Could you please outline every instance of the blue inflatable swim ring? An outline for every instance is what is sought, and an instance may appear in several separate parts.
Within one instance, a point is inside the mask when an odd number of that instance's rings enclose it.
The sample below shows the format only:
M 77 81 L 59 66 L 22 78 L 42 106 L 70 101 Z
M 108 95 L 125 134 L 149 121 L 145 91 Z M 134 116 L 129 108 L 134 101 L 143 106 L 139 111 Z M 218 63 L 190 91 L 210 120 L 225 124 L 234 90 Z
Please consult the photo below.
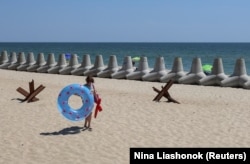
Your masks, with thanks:
M 63 88 L 59 94 L 57 101 L 57 106 L 60 113 L 67 119 L 71 121 L 79 121 L 83 120 L 92 112 L 94 105 L 94 99 L 93 94 L 86 86 L 79 84 L 71 84 Z M 78 109 L 74 109 L 71 107 L 70 106 L 68 102 L 69 98 L 73 95 L 78 95 L 81 97 L 83 105 Z

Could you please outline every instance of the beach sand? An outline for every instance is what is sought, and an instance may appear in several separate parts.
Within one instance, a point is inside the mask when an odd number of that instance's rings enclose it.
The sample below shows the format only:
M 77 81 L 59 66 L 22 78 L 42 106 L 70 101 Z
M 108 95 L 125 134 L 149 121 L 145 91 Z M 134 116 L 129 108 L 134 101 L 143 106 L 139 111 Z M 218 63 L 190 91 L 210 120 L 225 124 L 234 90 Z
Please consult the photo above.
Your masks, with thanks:
M 189 85 L 174 84 L 168 91 L 174 99 L 178 100 L 182 104 L 170 103 L 164 97 L 158 102 L 152 101 L 157 94 L 152 88 L 153 86 L 159 89 L 166 84 L 155 82 L 148 82 L 99 78 L 95 77 L 95 86 L 102 99 L 102 103 L 103 111 L 99 113 L 96 119 L 92 117 L 92 131 L 82 131 L 84 121 L 78 122 L 71 122 L 64 118 L 59 112 L 57 108 L 57 97 L 62 88 L 72 83 L 85 83 L 85 76 L 61 75 L 11 71 L 12 70 L 0 70 L 0 87 L 1 97 L 0 101 L 1 105 L 0 111 L 1 115 L 0 122 L 0 163 L 11 164 L 63 164 L 67 163 L 104 164 L 129 164 L 129 151 L 131 147 L 244 147 L 250 147 L 250 118 L 250 110 L 249 91 L 241 88 L 229 88 Z M 46 87 L 37 97 L 41 100 L 29 103 L 25 102 L 22 103 L 18 100 L 25 97 L 15 90 L 19 87 L 29 90 L 28 84 L 33 78 L 37 88 L 41 83 Z

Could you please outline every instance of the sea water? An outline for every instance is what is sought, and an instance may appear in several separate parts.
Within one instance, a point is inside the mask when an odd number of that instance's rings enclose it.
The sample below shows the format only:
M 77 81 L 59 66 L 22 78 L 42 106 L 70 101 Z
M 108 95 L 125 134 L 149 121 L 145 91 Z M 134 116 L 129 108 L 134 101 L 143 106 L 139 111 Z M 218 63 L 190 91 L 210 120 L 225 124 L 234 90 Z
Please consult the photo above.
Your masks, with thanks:
M 219 57 L 222 58 L 224 70 L 225 73 L 229 75 L 233 73 L 236 59 L 240 58 L 244 58 L 245 60 L 247 72 L 249 75 L 250 71 L 250 43 L 0 43 L 0 51 L 6 50 L 9 55 L 12 51 L 17 53 L 22 52 L 26 54 L 33 52 L 35 56 L 39 53 L 44 53 L 46 61 L 48 53 L 54 53 L 56 61 L 58 58 L 59 54 L 77 54 L 79 57 L 79 64 L 82 60 L 82 56 L 86 54 L 90 55 L 92 64 L 94 63 L 96 55 L 103 55 L 104 64 L 107 65 L 108 64 L 110 55 L 116 55 L 118 64 L 121 66 L 125 56 L 129 56 L 134 57 L 139 56 L 146 56 L 148 60 L 149 67 L 153 68 L 155 63 L 156 58 L 160 56 L 164 57 L 165 65 L 166 69 L 171 70 L 173 62 L 175 57 L 181 57 L 182 59 L 184 71 L 188 72 L 190 71 L 193 58 L 197 57 L 201 58 L 202 64 L 213 64 L 214 59 Z

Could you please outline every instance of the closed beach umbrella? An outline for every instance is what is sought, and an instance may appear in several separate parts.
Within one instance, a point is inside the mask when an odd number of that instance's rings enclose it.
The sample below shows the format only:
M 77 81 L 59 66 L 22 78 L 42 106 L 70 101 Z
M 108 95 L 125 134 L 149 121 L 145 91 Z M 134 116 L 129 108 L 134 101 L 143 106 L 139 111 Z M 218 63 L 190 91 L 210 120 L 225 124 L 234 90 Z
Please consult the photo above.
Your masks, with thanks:
M 140 61 L 140 57 L 133 57 L 132 60 L 133 61 L 135 62 Z

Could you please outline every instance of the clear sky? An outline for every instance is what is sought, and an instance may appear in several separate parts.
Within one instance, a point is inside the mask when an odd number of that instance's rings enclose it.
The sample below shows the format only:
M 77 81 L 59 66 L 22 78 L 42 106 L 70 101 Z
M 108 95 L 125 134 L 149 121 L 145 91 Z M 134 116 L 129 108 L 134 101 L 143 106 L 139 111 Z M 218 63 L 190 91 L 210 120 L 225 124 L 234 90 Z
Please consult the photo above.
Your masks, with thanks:
M 0 42 L 250 42 L 250 0 L 0 0 Z

